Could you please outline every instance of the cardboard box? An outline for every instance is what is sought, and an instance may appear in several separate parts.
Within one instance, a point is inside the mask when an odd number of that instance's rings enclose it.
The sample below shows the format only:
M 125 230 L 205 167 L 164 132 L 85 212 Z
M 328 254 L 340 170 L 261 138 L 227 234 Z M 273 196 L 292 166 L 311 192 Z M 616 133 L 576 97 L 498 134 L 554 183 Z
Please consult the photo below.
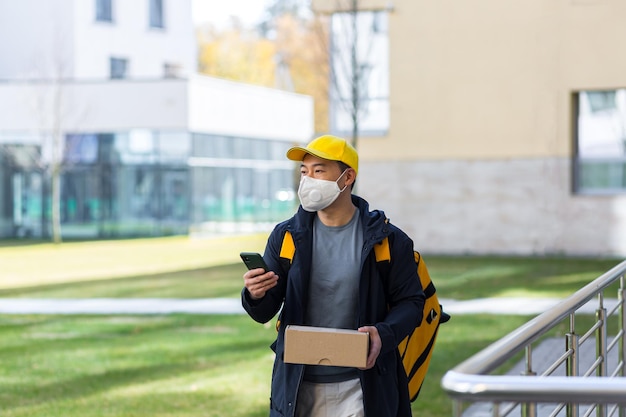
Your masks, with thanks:
M 352 330 L 290 325 L 285 329 L 285 341 L 284 362 L 289 363 L 335 366 L 356 367 L 366 367 L 369 342 L 369 334 Z

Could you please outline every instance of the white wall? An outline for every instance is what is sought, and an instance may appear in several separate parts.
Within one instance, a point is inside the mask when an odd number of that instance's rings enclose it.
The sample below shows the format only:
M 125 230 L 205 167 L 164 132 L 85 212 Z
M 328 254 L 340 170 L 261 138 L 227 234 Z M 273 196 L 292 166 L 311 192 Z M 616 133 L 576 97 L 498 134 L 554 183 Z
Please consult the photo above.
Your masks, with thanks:
M 187 80 L 165 80 L 148 82 L 119 80 L 113 81 L 70 83 L 61 85 L 34 83 L 0 85 L 0 114 L 7 115 L 0 120 L 0 130 L 17 131 L 50 130 L 55 121 L 59 122 L 63 130 L 75 132 L 106 132 L 136 128 L 167 129 L 186 129 L 187 117 Z M 54 113 L 53 107 L 55 94 L 60 98 L 60 112 Z
M 125 58 L 129 60 L 129 78 L 162 78 L 164 63 L 177 63 L 183 67 L 182 77 L 197 72 L 196 44 L 193 28 L 190 0 L 164 0 L 164 29 L 150 28 L 149 21 L 148 0 L 115 1 L 113 5 L 113 23 L 95 21 L 95 1 L 76 0 L 74 9 L 76 16 L 74 46 L 76 53 L 76 67 L 75 76 L 82 79 L 87 78 L 109 78 L 109 57 Z
M 69 76 L 73 73 L 72 25 L 73 14 L 72 9 L 72 0 L 0 0 L 0 80 L 11 79 L 43 78 L 62 75 Z
M 314 133 L 313 118 L 314 114 L 312 97 L 300 95 L 268 88 L 238 83 L 220 79 L 202 76 L 196 76 L 191 79 L 190 87 L 189 124 L 191 131 L 255 138 L 269 138 L 295 142 L 305 142 L 310 140 Z
M 52 129 L 56 120 L 66 132 L 109 132 L 140 128 L 159 130 L 177 130 L 204 133 L 301 142 L 309 141 L 314 133 L 313 122 L 313 102 L 311 97 L 260 87 L 200 76 L 190 79 L 169 79 L 146 81 L 128 80 L 81 82 L 62 84 L 20 83 L 0 84 L 0 131 L 27 132 Z M 59 97 L 60 109 L 58 113 L 53 111 L 54 96 Z
M 118 0 L 113 2 L 113 23 L 97 22 L 95 18 L 95 0 L 0 0 L 0 79 L 31 79 L 63 76 L 67 78 L 84 79 L 109 79 L 109 59 L 110 56 L 129 59 L 129 78 L 163 78 L 165 63 L 179 64 L 182 68 L 181 77 L 195 73 L 197 68 L 196 45 L 193 29 L 190 0 L 164 0 L 164 29 L 149 28 L 148 0 Z M 63 72 L 58 71 L 59 66 L 63 66 Z

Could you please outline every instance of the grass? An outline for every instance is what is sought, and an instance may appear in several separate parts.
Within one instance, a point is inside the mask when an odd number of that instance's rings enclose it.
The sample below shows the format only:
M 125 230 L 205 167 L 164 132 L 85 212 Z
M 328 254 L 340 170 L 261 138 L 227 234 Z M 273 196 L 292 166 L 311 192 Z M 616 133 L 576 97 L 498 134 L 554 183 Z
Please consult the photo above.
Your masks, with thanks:
M 3 417 L 40 416 L 50 417 L 87 416 L 235 416 L 261 416 L 267 414 L 268 382 L 273 359 L 268 348 L 274 330 L 257 324 L 242 316 L 198 316 L 169 315 L 161 316 L 0 316 L 0 413 Z
M 202 316 L 169 315 L 161 316 L 0 316 L 0 413 L 3 417 L 134 416 L 213 416 L 252 417 L 267 415 L 272 359 L 268 346 L 276 335 L 272 326 L 258 325 L 245 316 Z M 439 416 L 452 414 L 450 402 L 437 384 L 450 365 L 460 361 L 525 321 L 524 317 L 455 316 L 455 326 L 449 325 L 441 332 L 426 383 L 413 407 L 420 416 Z M 475 332 L 476 324 L 484 325 L 485 332 Z
M 2 268 L 0 288 L 6 289 L 90 281 L 102 279 L 124 278 L 205 268 L 230 263 L 239 263 L 239 251 L 263 251 L 267 235 L 260 234 L 248 236 L 236 236 L 224 238 L 191 239 L 183 236 L 162 238 L 62 243 L 58 246 L 51 243 L 23 244 L 11 246 L 6 242 L 0 244 L 0 264 Z
M 210 298 L 215 297 L 238 298 L 243 285 L 242 276 L 246 269 L 242 263 L 237 263 L 206 268 L 155 274 L 145 274 L 122 278 L 102 279 L 32 285 L 0 289 L 0 297 L 31 298 L 140 298 Z
M 262 251 L 266 236 L 258 235 L 217 239 L 193 240 L 184 237 L 76 243 L 69 243 L 58 246 L 49 244 L 9 247 L 0 247 L 0 264 L 3 272 L 0 281 L 0 297 L 62 298 L 115 297 L 171 297 L 176 298 L 239 297 L 245 268 L 237 255 L 242 250 Z M 425 259 L 434 282 L 441 297 L 463 300 L 487 297 L 566 297 L 618 263 L 618 259 L 588 259 L 557 257 L 532 258 L 522 257 L 450 257 L 425 255 Z
M 562 298 L 568 296 L 619 263 L 622 259 L 595 259 L 560 257 L 498 257 L 479 256 L 475 257 L 425 257 L 432 277 L 440 294 L 447 298 L 462 300 L 474 299 L 484 297 L 519 297 Z
M 273 324 L 261 325 L 244 316 L 157 315 L 153 316 L 90 316 L 0 315 L 0 417 L 149 416 L 163 417 L 212 416 L 254 417 L 267 415 L 270 379 L 273 359 L 269 346 L 276 336 Z M 245 269 L 237 257 L 240 250 L 263 250 L 264 236 L 195 241 L 184 238 L 172 238 L 124 241 L 23 245 L 0 245 L 0 297 L 74 298 L 79 297 L 238 297 L 242 284 L 241 276 Z M 447 257 L 425 256 L 441 297 L 459 299 L 518 296 L 547 297 L 567 297 L 620 261 L 613 259 L 528 258 L 508 257 Z M 457 315 L 441 328 L 426 383 L 413 407 L 417 416 L 435 417 L 453 414 L 451 402 L 438 384 L 445 372 L 489 344 L 528 321 L 529 316 Z

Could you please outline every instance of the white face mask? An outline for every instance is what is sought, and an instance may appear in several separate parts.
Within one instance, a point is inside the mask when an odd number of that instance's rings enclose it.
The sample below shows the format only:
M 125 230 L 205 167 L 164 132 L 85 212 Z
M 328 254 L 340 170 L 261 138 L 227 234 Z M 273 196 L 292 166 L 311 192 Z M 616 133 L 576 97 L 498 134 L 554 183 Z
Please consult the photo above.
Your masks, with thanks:
M 336 181 L 332 181 L 317 179 L 304 175 L 302 176 L 298 191 L 298 195 L 303 209 L 310 212 L 314 212 L 325 209 L 337 199 L 340 193 L 346 189 L 347 185 L 343 189 L 339 189 L 337 182 L 343 176 L 346 171 L 344 171 Z

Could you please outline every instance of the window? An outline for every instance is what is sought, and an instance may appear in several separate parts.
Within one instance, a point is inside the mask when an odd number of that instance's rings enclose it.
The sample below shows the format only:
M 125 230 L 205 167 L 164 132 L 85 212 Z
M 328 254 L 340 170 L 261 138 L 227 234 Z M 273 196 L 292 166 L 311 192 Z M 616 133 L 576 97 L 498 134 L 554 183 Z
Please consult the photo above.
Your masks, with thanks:
M 98 137 L 94 134 L 67 134 L 65 138 L 65 143 L 63 161 L 69 164 L 90 164 L 96 162 L 98 155 Z
M 352 133 L 355 118 L 359 134 L 374 135 L 385 134 L 389 127 L 389 49 L 387 13 L 380 10 L 354 13 L 333 13 L 331 24 L 331 75 L 333 79 L 330 96 L 331 114 L 331 131 L 345 135 Z
M 191 167 L 194 184 L 192 188 L 192 201 L 197 202 L 193 207 L 193 221 L 198 228 L 213 223 L 236 221 L 273 222 L 289 216 L 298 204 L 294 190 L 297 186 L 293 176 L 294 164 L 290 161 L 284 161 L 284 155 L 290 144 L 285 142 L 236 137 L 213 136 L 195 133 L 192 140 L 193 157 L 187 161 Z
M 111 57 L 110 60 L 110 79 L 122 79 L 127 78 L 128 66 L 128 60 L 123 58 L 119 58 Z
M 180 78 L 182 73 L 182 67 L 180 64 L 174 63 L 165 63 L 163 69 L 164 67 L 164 78 Z
M 576 154 L 574 164 L 574 187 L 576 192 L 585 193 L 626 193 L 626 89 L 600 91 L 581 91 L 575 95 L 575 105 L 577 121 L 575 133 L 576 141 Z
M 149 0 L 149 11 L 150 27 L 155 28 L 164 28 L 163 4 L 163 0 Z
M 112 0 L 96 0 L 96 20 L 101 21 L 112 22 Z
M 616 91 L 590 91 L 586 93 L 587 99 L 589 104 L 589 108 L 592 113 L 596 113 L 604 111 L 611 111 L 616 109 Z

